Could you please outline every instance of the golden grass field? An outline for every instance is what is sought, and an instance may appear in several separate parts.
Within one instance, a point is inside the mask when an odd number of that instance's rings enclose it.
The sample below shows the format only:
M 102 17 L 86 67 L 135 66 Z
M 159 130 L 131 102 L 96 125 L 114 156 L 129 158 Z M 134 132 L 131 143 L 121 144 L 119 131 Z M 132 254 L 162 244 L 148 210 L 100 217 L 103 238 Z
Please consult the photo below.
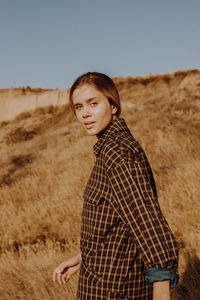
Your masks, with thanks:
M 92 146 L 96 141 L 96 137 L 89 137 L 77 122 L 68 104 L 58 107 L 50 106 L 22 113 L 13 120 L 0 122 L 0 230 L 0 300 L 15 299 L 37 300 L 50 299 L 75 299 L 78 274 L 73 277 L 67 285 L 60 285 L 52 282 L 52 272 L 58 264 L 67 258 L 79 252 L 79 240 L 82 205 L 83 205 L 82 194 L 94 161 Z M 180 254 L 180 281 L 171 298 L 177 300 L 190 299 L 200 300 L 199 274 L 200 270 L 200 190 L 199 186 L 200 176 L 200 70 L 189 70 L 169 74 L 140 77 L 114 78 L 120 92 L 122 104 L 122 114 L 135 138 L 140 142 L 148 157 L 152 167 L 157 186 L 159 201 L 163 212 L 172 229 L 179 244 Z

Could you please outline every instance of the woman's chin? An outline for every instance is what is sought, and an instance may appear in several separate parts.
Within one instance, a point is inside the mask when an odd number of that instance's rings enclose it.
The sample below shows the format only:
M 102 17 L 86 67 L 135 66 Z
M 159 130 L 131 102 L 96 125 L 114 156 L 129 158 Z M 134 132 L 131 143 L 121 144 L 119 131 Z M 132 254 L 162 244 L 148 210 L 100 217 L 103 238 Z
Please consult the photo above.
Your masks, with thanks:
M 95 132 L 97 131 L 93 129 L 94 128 L 88 129 L 85 128 L 86 131 L 88 135 L 94 136 L 92 135 L 96 135 L 99 134 Z

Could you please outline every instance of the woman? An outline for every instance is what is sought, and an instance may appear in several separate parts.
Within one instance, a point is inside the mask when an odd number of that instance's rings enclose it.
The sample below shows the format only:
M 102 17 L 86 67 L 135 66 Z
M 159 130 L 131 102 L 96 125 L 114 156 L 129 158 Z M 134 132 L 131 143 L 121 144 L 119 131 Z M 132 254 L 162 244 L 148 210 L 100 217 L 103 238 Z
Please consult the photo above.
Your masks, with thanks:
M 167 222 L 162 214 L 158 203 L 154 178 L 147 158 L 142 148 L 132 135 L 128 128 L 124 119 L 120 118 L 121 107 L 119 95 L 115 85 L 109 76 L 95 72 L 90 72 L 78 77 L 70 89 L 70 101 L 77 118 L 89 135 L 96 135 L 98 140 L 93 149 L 96 157 L 95 163 L 83 195 L 84 201 L 82 219 L 80 248 L 82 252 L 58 265 L 53 274 L 53 280 L 65 284 L 80 267 L 79 281 L 77 295 L 77 299 L 109 299 L 170 300 L 170 288 L 174 287 L 178 280 L 177 270 L 178 260 L 178 251 L 176 242 Z

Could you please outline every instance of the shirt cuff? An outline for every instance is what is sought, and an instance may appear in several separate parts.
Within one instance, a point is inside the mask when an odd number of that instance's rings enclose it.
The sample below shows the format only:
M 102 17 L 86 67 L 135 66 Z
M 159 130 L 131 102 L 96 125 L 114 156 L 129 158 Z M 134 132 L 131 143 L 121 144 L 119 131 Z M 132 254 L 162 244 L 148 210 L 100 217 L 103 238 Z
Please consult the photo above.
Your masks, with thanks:
M 170 280 L 170 289 L 174 288 L 178 282 L 179 278 L 179 277 L 176 273 L 169 269 L 163 268 L 151 268 L 146 271 L 145 278 L 149 283 L 152 283 L 158 281 Z

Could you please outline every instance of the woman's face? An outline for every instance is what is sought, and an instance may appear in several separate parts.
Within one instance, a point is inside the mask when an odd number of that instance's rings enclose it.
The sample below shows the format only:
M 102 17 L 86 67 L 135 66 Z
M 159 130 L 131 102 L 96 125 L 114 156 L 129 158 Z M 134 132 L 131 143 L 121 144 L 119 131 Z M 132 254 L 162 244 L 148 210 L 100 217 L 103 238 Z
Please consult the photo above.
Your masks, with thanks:
M 76 116 L 78 120 L 83 126 L 86 130 L 89 135 L 97 135 L 103 131 L 110 123 L 112 121 L 113 117 L 117 110 L 117 108 L 110 104 L 106 96 L 94 87 L 88 84 L 84 84 L 84 85 L 76 89 L 73 94 L 73 104 Z

